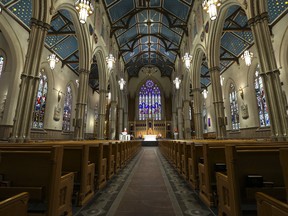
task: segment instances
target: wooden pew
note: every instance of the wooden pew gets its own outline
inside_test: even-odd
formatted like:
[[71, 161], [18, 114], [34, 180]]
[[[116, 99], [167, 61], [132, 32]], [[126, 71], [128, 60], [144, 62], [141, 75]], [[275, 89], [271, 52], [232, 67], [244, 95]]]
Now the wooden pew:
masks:
[[72, 215], [72, 206], [71, 202], [72, 198], [73, 180], [74, 175], [71, 172], [61, 177], [61, 172], [63, 152], [63, 147], [59, 146], [53, 146], [45, 148], [22, 147], [22, 148], [17, 147], [13, 149], [13, 147], [7, 148], [0, 146], [0, 153], [1, 157], [0, 168], [0, 172], [4, 177], [6, 181], [10, 181], [12, 185], [5, 187], [0, 187], [0, 194], [15, 194], [23, 192], [28, 192], [30, 196], [28, 211], [31, 215], [59, 216], [64, 214], [67, 215]]
[[199, 189], [199, 179], [198, 164], [200, 160], [200, 158], [203, 158], [203, 150], [202, 145], [196, 144], [194, 142], [190, 142], [186, 144], [186, 155], [188, 178], [188, 182], [193, 189], [195, 190]]
[[95, 181], [94, 179], [95, 185], [95, 189], [101, 189], [106, 186], [107, 182], [106, 175], [107, 177], [107, 158], [104, 157], [103, 152], [103, 143], [100, 143], [96, 144], [89, 144], [89, 161], [96, 164], [95, 169]]
[[[241, 146], [229, 145], [225, 147], [227, 170], [227, 175], [222, 173], [217, 173], [217, 187], [219, 202], [218, 209], [219, 215], [235, 216], [256, 213], [256, 207], [255, 192], [263, 192], [280, 200], [285, 197], [285, 190], [282, 172], [280, 168], [279, 151], [279, 147], [276, 143], [274, 146]], [[265, 187], [251, 187], [247, 186], [247, 175], [257, 175], [263, 176], [264, 181], [273, 182], [273, 186]]]
[[109, 143], [104, 143], [103, 146], [103, 157], [107, 159], [107, 171], [106, 176], [107, 174], [106, 179], [108, 180], [112, 178], [114, 174], [114, 164], [115, 158], [112, 151], [112, 144], [111, 142]]
[[24, 193], [21, 193], [5, 199], [6, 200], [2, 200], [2, 198], [3, 194], [0, 194], [0, 215], [3, 216], [27, 216], [28, 205], [29, 195], [27, 192], [22, 192]]
[[65, 174], [70, 172], [74, 173], [74, 178], [73, 199], [75, 204], [79, 206], [85, 205], [92, 198], [94, 194], [94, 182], [95, 164], [88, 161], [89, 155], [89, 146], [83, 142], [73, 141], [58, 141], [56, 142], [42, 142], [26, 144], [12, 144], [4, 145], [8, 148], [24, 147], [29, 148], [32, 150], [42, 148], [48, 148], [52, 146], [60, 146], [64, 148], [62, 160], [62, 173]]
[[95, 164], [89, 161], [89, 146], [81, 143], [74, 143], [76, 144], [68, 143], [70, 144], [61, 143], [64, 147], [63, 161], [62, 170], [66, 172], [72, 172], [75, 174], [74, 181], [74, 193], [76, 196], [76, 205], [82, 206], [88, 203], [92, 198], [94, 194], [94, 184], [95, 168]]
[[113, 143], [112, 144], [112, 154], [113, 154], [115, 158], [114, 173], [116, 174], [120, 171], [121, 167], [121, 160], [120, 153], [121, 155], [120, 146], [119, 142], [115, 142]]
[[216, 185], [215, 168], [215, 164], [224, 164], [225, 162], [225, 155], [224, 146], [213, 146], [213, 144], [206, 144], [204, 145], [203, 146], [203, 163], [198, 163], [199, 181], [199, 196], [202, 201], [208, 206], [212, 206], [215, 205]]
[[286, 201], [288, 204], [288, 148], [283, 148], [281, 149], [280, 150], [280, 160], [282, 168], [282, 169], [284, 180], [285, 185], [286, 189]]
[[288, 214], [288, 204], [280, 201], [266, 194], [259, 192], [256, 193], [257, 205], [257, 215], [260, 216], [287, 216]]

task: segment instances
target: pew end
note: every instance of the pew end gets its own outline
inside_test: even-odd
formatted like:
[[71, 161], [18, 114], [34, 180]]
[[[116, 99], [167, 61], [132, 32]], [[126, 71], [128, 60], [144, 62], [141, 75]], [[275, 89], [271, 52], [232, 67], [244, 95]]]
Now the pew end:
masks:
[[29, 195], [27, 192], [23, 192], [21, 193], [5, 199], [6, 200], [2, 200], [3, 197], [0, 194], [0, 199], [3, 201], [0, 201], [0, 215], [3, 216], [27, 216], [28, 205]]
[[280, 201], [266, 194], [261, 192], [257, 192], [256, 194], [257, 206], [257, 215], [260, 216], [287, 216], [288, 214], [288, 204]]

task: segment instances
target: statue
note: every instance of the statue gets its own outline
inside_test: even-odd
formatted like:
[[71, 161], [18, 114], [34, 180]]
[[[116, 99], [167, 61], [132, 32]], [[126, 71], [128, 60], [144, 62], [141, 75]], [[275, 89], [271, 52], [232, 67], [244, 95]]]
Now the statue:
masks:
[[151, 126], [148, 130], [148, 135], [152, 135], [153, 133]]
[[249, 118], [248, 105], [243, 103], [241, 106], [241, 110], [242, 118], [244, 119], [248, 119]]
[[56, 105], [54, 109], [54, 114], [53, 118], [55, 121], [59, 121], [61, 116], [61, 108], [58, 103], [57, 107]]

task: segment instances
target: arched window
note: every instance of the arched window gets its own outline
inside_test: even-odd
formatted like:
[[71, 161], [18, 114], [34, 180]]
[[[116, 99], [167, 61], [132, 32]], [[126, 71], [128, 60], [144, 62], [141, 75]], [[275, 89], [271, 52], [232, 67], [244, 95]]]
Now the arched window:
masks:
[[155, 120], [161, 120], [161, 110], [162, 112], [161, 106], [162, 108], [161, 99], [161, 93], [159, 87], [151, 80], [147, 80], [141, 87], [139, 93], [139, 120], [145, 120], [148, 118], [152, 118]]
[[46, 105], [47, 96], [48, 88], [47, 76], [42, 74], [40, 74], [40, 78], [37, 95], [34, 109], [33, 116], [33, 121], [32, 128], [41, 129], [45, 128], [44, 127], [44, 117]]
[[239, 112], [237, 100], [237, 93], [234, 84], [231, 84], [230, 87], [229, 96], [230, 106], [231, 116], [232, 130], [239, 130], [240, 126], [239, 119]]
[[260, 73], [259, 69], [259, 65], [258, 64], [255, 74], [255, 79], [254, 83], [256, 95], [257, 100], [258, 112], [260, 124], [260, 127], [263, 127], [270, 126], [270, 120], [268, 112], [268, 110], [265, 93], [264, 90], [263, 81], [259, 74]]
[[3, 72], [4, 68], [4, 57], [2, 56], [0, 56], [0, 79]]
[[64, 101], [63, 119], [62, 130], [65, 131], [70, 131], [71, 116], [72, 110], [72, 98], [73, 100], [72, 94], [72, 90], [71, 85], [68, 85], [66, 89], [66, 93]]

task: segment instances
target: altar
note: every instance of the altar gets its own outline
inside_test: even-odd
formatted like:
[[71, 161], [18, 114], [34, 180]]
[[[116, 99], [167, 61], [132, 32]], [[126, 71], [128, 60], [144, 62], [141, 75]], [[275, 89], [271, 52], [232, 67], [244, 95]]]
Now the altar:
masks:
[[158, 136], [149, 134], [148, 135], [144, 135], [144, 141], [156, 141], [156, 137]]

